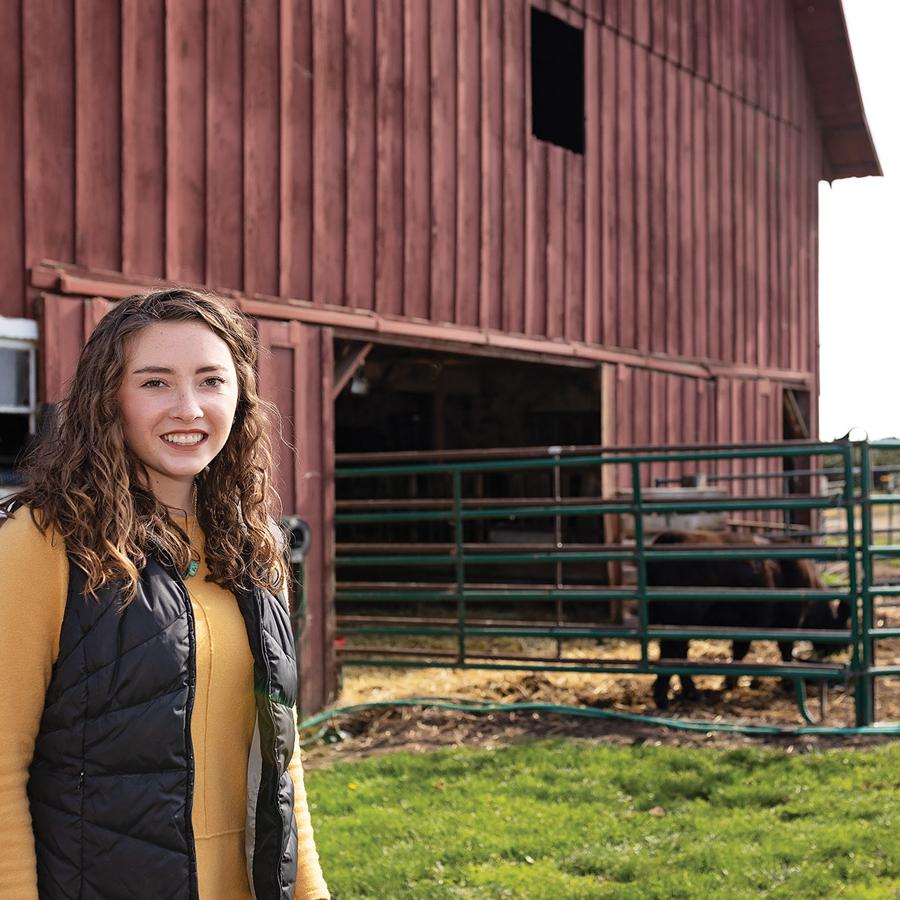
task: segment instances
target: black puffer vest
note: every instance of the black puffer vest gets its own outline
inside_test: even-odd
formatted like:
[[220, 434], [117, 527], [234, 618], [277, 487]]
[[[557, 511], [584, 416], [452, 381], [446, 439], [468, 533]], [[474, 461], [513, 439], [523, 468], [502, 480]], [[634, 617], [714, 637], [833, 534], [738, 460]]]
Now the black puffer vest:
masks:
[[[136, 598], [122, 610], [120, 591], [112, 584], [103, 589], [97, 599], [83, 597], [86, 575], [71, 559], [68, 598], [61, 631], [59, 657], [53, 669], [30, 773], [28, 790], [36, 842], [39, 893], [42, 898], [93, 900], [191, 900], [198, 897], [195, 850], [191, 822], [194, 768], [190, 732], [195, 679], [195, 645], [193, 613], [187, 591], [172, 566], [152, 557], [141, 575]], [[253, 656], [257, 718], [248, 771], [248, 811], [246, 825], [248, 878], [253, 896], [259, 900], [288, 900], [293, 897], [297, 863], [297, 835], [293, 809], [293, 784], [287, 770], [296, 739], [291, 711], [296, 701], [297, 677], [291, 630], [285, 602], [265, 591], [238, 593]]]

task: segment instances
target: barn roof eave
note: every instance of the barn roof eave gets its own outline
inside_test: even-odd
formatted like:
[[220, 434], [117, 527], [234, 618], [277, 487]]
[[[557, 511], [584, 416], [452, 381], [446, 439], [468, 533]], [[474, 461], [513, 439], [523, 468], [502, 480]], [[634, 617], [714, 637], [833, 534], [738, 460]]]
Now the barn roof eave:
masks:
[[850, 177], [879, 176], [883, 174], [866, 117], [851, 49], [841, 0], [793, 0], [795, 19], [805, 59], [807, 74], [820, 126], [829, 180]]

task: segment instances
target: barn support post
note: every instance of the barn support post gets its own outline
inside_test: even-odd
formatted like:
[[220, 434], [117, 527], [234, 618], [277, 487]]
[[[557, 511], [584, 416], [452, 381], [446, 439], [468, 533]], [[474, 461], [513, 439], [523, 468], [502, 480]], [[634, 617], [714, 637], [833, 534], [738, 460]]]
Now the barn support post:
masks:
[[334, 373], [332, 329], [296, 322], [262, 319], [257, 321], [261, 350], [259, 367], [260, 395], [277, 407], [281, 420], [281, 432], [272, 438], [277, 487], [284, 515], [298, 515], [308, 523], [314, 536], [303, 569], [306, 606], [297, 654], [301, 715], [317, 712], [334, 699], [337, 689], [337, 671], [334, 647], [334, 457], [332, 384]]

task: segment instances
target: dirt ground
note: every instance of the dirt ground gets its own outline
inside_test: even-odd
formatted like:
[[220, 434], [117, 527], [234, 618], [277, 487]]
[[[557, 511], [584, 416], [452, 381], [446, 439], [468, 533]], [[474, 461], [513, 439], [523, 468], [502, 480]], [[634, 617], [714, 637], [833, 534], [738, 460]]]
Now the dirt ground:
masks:
[[[894, 737], [798, 735], [757, 736], [704, 730], [690, 731], [618, 719], [593, 719], [548, 712], [508, 712], [472, 713], [418, 706], [373, 708], [339, 716], [303, 733], [307, 768], [396, 751], [424, 751], [445, 747], [498, 747], [519, 740], [536, 737], [557, 737], [624, 744], [740, 746], [767, 745], [792, 753], [837, 746], [864, 747]], [[651, 697], [652, 676], [635, 675], [348, 667], [344, 672], [342, 689], [336, 707], [416, 697], [471, 699], [506, 704], [530, 702], [577, 706], [651, 716], [658, 715]], [[664, 716], [687, 722], [773, 724], [789, 729], [805, 725], [792, 692], [785, 691], [778, 680], [742, 677], [735, 688], [726, 691], [721, 675], [696, 677], [701, 699], [690, 703], [675, 698]], [[853, 693], [841, 684], [828, 688], [825, 711], [821, 711], [817, 689], [810, 688], [809, 709], [826, 726], [851, 726], [855, 723]], [[599, 646], [591, 640], [567, 643], [566, 658], [589, 657], [626, 658], [636, 653], [634, 642], [608, 641]], [[900, 678], [881, 678], [876, 685], [876, 717], [879, 722], [900, 722]], [[729, 645], [723, 641], [693, 641], [690, 660], [707, 661], [728, 659]], [[500, 640], [491, 643], [494, 651], [545, 654], [555, 642]], [[900, 639], [879, 641], [877, 660], [879, 664], [900, 663]], [[775, 661], [779, 658], [774, 643], [755, 642], [747, 660]], [[900, 607], [887, 607], [877, 612], [877, 625], [900, 628]], [[810, 658], [812, 647], [803, 641], [795, 646], [795, 658]], [[657, 652], [651, 642], [651, 657]]]

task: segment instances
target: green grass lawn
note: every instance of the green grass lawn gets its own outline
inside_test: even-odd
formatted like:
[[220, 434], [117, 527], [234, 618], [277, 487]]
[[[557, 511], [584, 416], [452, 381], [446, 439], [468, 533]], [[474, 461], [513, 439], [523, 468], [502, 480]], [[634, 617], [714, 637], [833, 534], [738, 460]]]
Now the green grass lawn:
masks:
[[310, 772], [307, 781], [320, 856], [335, 900], [351, 898], [581, 898], [900, 897], [900, 743], [863, 750], [830, 750], [792, 756], [776, 750], [722, 750], [668, 747], [628, 747], [538, 741], [495, 750], [458, 750], [385, 756]]

